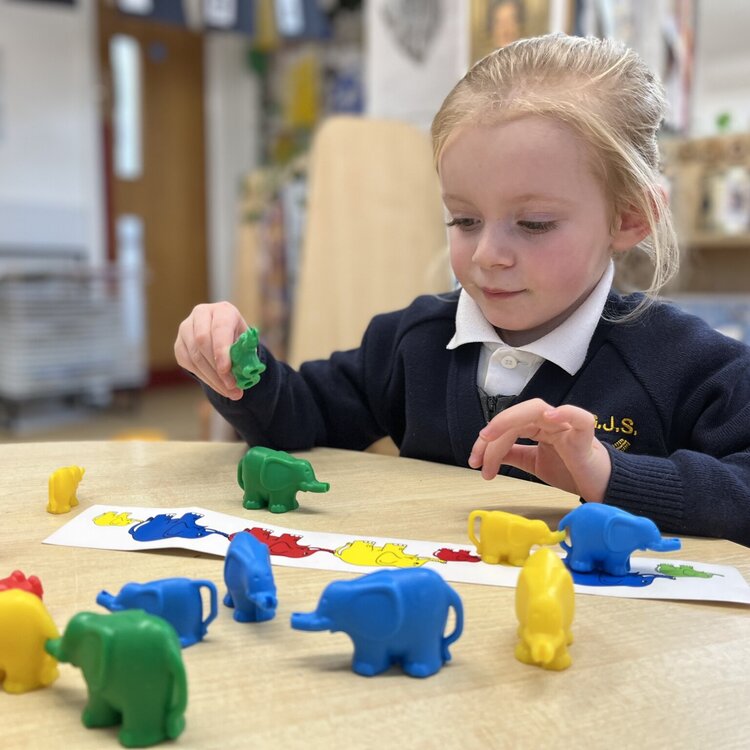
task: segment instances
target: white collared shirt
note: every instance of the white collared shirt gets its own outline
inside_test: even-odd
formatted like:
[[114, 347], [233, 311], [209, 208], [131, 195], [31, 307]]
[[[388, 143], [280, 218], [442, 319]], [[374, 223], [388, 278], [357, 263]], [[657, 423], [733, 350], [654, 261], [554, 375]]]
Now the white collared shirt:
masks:
[[512, 347], [504, 343], [492, 325], [487, 321], [476, 302], [462, 289], [459, 297], [456, 315], [456, 332], [446, 348], [453, 349], [468, 343], [482, 343], [477, 374], [477, 384], [489, 395], [518, 395], [546, 359], [550, 360], [571, 375], [575, 374], [583, 364], [591, 339], [600, 319], [614, 277], [614, 265], [611, 260], [601, 279], [583, 303], [563, 323], [541, 338], [520, 347]]

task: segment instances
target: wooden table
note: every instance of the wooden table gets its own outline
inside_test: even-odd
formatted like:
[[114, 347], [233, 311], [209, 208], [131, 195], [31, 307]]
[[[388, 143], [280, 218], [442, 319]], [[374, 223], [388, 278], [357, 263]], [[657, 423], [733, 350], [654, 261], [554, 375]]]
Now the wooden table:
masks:
[[[435, 676], [425, 680], [409, 678], [396, 669], [376, 678], [363, 678], [350, 671], [352, 645], [346, 635], [291, 631], [289, 614], [313, 609], [325, 584], [342, 575], [331, 572], [275, 566], [280, 605], [275, 620], [261, 625], [239, 625], [222, 605], [205, 641], [184, 651], [189, 683], [188, 725], [175, 746], [181, 748], [515, 748], [747, 748], [750, 735], [750, 606], [577, 596], [571, 669], [558, 673], [520, 664], [512, 655], [516, 640], [513, 589], [455, 583], [465, 608], [465, 633], [452, 648], [453, 660]], [[93, 600], [103, 587], [115, 593], [123, 583], [175, 576], [210, 578], [223, 594], [222, 559], [181, 551], [121, 552], [44, 545], [40, 542], [72, 517], [46, 514], [47, 477], [57, 467], [77, 463], [87, 469], [78, 493], [82, 508], [96, 503], [152, 507], [197, 506], [243, 516], [235, 466], [245, 447], [237, 443], [107, 443], [14, 444], [2, 447], [0, 578], [17, 568], [42, 578], [47, 606], [61, 632], [72, 615], [83, 610], [104, 612]], [[319, 478], [332, 483], [329, 494], [304, 496], [302, 509], [272, 522], [298, 529], [465, 543], [467, 513], [478, 507], [501, 509], [543, 519], [552, 525], [578, 501], [562, 491], [503, 477], [488, 483], [471, 470], [379, 455], [319, 449], [307, 454]], [[79, 670], [65, 663], [54, 686], [15, 697], [0, 691], [2, 748], [119, 748], [115, 729], [86, 730], [79, 721], [87, 690]], [[685, 539], [681, 559], [735, 565], [750, 579], [750, 549], [725, 541]]]

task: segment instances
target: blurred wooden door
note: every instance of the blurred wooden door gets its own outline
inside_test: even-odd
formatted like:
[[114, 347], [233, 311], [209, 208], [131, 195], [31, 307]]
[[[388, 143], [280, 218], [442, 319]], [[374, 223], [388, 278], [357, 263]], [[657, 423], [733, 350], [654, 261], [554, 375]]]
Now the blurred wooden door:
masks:
[[[174, 359], [173, 344], [179, 323], [197, 303], [207, 300], [206, 200], [205, 189], [203, 44], [201, 35], [184, 28], [124, 15], [104, 2], [98, 4], [99, 55], [103, 88], [102, 122], [104, 133], [109, 258], [117, 258], [116, 229], [118, 217], [128, 213], [142, 219], [146, 280], [148, 363], [151, 382], [172, 380], [179, 372]], [[135, 40], [140, 62], [142, 167], [139, 173], [125, 178], [117, 172], [113, 152], [115, 144], [112, 40], [126, 38], [132, 47]]]

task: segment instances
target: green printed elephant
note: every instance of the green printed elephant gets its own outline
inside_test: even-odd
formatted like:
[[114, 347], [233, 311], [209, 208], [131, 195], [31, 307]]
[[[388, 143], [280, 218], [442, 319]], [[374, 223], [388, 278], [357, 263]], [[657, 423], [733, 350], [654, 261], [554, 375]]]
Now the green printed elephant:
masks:
[[47, 640], [46, 651], [58, 660], [81, 668], [88, 687], [89, 700], [82, 714], [83, 724], [89, 728], [113, 726], [122, 722], [119, 738], [124, 747], [144, 747], [179, 737], [185, 726], [184, 714], [187, 703], [187, 684], [180, 643], [175, 630], [166, 620], [136, 609], [109, 614], [80, 612], [70, 620], [62, 638]]
[[318, 481], [311, 465], [307, 460], [294, 457], [287, 453], [260, 446], [256, 446], [249, 449], [238, 464], [238, 484], [244, 491], [244, 499], [243, 506], [247, 509], [255, 509], [266, 507], [273, 513], [280, 513], [290, 511], [299, 507], [296, 497], [297, 490], [320, 493], [329, 491], [330, 484]]

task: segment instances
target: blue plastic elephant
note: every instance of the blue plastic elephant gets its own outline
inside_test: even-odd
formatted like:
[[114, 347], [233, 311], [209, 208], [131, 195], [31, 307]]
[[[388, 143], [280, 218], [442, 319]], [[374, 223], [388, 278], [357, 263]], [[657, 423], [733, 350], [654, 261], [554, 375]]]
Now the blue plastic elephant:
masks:
[[[463, 626], [463, 607], [457, 592], [435, 571], [421, 568], [378, 571], [352, 580], [336, 581], [326, 587], [314, 612], [292, 614], [291, 626], [298, 630], [344, 632], [350, 636], [354, 644], [353, 669], [358, 674], [371, 676], [384, 672], [393, 664], [401, 664], [404, 672], [414, 677], [426, 677], [438, 672], [445, 662], [450, 660], [449, 646], [460, 637]], [[443, 635], [451, 606], [455, 611], [455, 628], [449, 636]]]
[[227, 551], [224, 569], [224, 579], [228, 590], [223, 601], [226, 606], [235, 608], [234, 619], [239, 622], [258, 622], [272, 619], [275, 615], [277, 604], [276, 588], [272, 571], [268, 546], [246, 530], [234, 535]]
[[682, 544], [678, 538], [663, 538], [654, 522], [648, 518], [634, 515], [614, 506], [597, 503], [586, 503], [568, 513], [559, 523], [558, 530], [568, 530], [571, 543], [560, 542], [567, 555], [564, 562], [572, 571], [581, 572], [601, 571], [613, 576], [625, 576], [630, 570], [630, 554], [638, 549], [662, 552], [679, 550]]
[[[182, 648], [187, 647], [201, 641], [206, 634], [208, 626], [217, 616], [217, 590], [213, 582], [206, 580], [176, 577], [143, 583], [126, 583], [116, 596], [104, 590], [97, 595], [96, 602], [113, 612], [132, 609], [141, 609], [165, 619], [176, 629]], [[204, 587], [208, 590], [210, 598], [210, 611], [207, 617], [203, 620], [203, 602], [201, 591]]]

